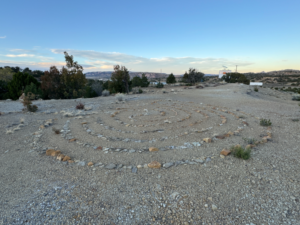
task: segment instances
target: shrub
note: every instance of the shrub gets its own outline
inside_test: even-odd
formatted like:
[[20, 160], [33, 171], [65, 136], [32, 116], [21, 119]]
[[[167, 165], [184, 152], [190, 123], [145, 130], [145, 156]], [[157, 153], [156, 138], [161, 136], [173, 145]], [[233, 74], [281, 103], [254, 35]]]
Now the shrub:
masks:
[[296, 94], [292, 96], [292, 100], [296, 101], [300, 101], [300, 94]]
[[30, 100], [34, 100], [40, 98], [42, 96], [42, 92], [40, 88], [35, 85], [35, 84], [31, 82], [30, 85], [27, 85], [24, 90], [25, 95], [29, 94], [27, 93], [31, 93], [33, 94], [32, 97], [35, 98]]
[[101, 95], [105, 97], [110, 95], [110, 92], [108, 90], [104, 90], [102, 93], [103, 94]]
[[79, 102], [76, 106], [76, 109], [81, 110], [85, 109], [84, 108], [84, 104], [80, 102], [80, 104]]
[[258, 92], [258, 88], [256, 86], [254, 89], [255, 92]]
[[125, 96], [124, 94], [120, 93], [116, 94], [115, 96], [118, 101], [123, 101], [123, 100]]
[[33, 98], [31, 93], [28, 93], [28, 95], [25, 95], [23, 102], [24, 109], [22, 110], [32, 112], [36, 112], [38, 108], [36, 105], [32, 105], [31, 99]]
[[248, 144], [255, 144], [256, 140], [253, 138], [243, 138], [244, 141]]
[[160, 81], [156, 86], [156, 88], [163, 88], [164, 86]]
[[270, 120], [265, 119], [261, 119], [260, 121], [260, 125], [263, 126], [271, 126], [272, 124]]
[[138, 91], [140, 94], [144, 92], [142, 91], [144, 90], [140, 89]]
[[174, 75], [173, 74], [172, 72], [167, 78], [166, 81], [168, 84], [172, 84], [176, 83], [176, 79]]
[[251, 156], [251, 148], [247, 148], [245, 150], [243, 147], [239, 146], [234, 146], [236, 147], [231, 147], [231, 151], [234, 157], [239, 158], [246, 160], [248, 160]]

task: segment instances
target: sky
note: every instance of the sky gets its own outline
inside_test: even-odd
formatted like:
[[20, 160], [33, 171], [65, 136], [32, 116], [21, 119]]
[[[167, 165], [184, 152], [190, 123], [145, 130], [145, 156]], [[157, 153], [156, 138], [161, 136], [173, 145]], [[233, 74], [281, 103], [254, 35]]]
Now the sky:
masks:
[[230, 70], [241, 72], [256, 72], [289, 69], [300, 69], [300, 0], [187, 0], [183, 1], [173, 0], [130, 0], [64, 1], [53, 0], [49, 1], [33, 0], [1, 0], [0, 27], [0, 66], [17, 66], [24, 68], [47, 70], [54, 65], [60, 68], [65, 65], [63, 52], [67, 51], [78, 63], [84, 67], [84, 72], [101, 71], [113, 71], [113, 65], [124, 65], [131, 71], [142, 72], [158, 72], [178, 74], [182, 74], [190, 68], [195, 68], [207, 74], [216, 74], [225, 67]]

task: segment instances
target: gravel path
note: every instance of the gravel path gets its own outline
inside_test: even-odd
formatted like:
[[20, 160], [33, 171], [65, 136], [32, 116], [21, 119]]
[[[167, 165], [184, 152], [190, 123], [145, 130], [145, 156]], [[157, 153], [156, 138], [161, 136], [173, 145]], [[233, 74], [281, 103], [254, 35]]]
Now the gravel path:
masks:
[[[128, 95], [126, 101], [117, 103], [114, 97], [103, 97], [88, 99], [36, 101], [40, 111], [33, 113], [24, 113], [20, 102], [0, 101], [0, 112], [5, 112], [0, 117], [1, 136], [0, 163], [0, 224], [157, 224], [300, 224], [300, 200], [299, 149], [300, 139], [299, 128], [300, 108], [297, 102], [291, 100], [291, 94], [260, 87], [259, 92], [255, 92], [244, 85], [228, 84], [220, 86], [201, 89], [184, 89], [180, 87], [157, 89], [146, 89], [147, 93], [139, 95]], [[268, 133], [271, 137], [265, 143], [261, 143], [252, 148], [252, 158], [246, 161], [236, 158], [231, 155], [219, 157], [221, 150], [238, 144], [246, 146], [251, 138], [261, 142]], [[72, 159], [63, 162], [45, 154], [48, 149], [58, 150]], [[269, 128], [260, 126], [260, 118], [270, 119], [273, 125]], [[87, 110], [79, 111], [74, 109], [78, 101], [84, 103]], [[159, 169], [148, 168], [154, 160], [162, 165]], [[150, 152], [148, 147], [157, 147], [159, 151]], [[206, 143], [203, 138], [212, 138], [212, 143]], [[55, 134], [51, 128], [59, 129], [61, 134]], [[233, 132], [224, 139], [215, 138]]]

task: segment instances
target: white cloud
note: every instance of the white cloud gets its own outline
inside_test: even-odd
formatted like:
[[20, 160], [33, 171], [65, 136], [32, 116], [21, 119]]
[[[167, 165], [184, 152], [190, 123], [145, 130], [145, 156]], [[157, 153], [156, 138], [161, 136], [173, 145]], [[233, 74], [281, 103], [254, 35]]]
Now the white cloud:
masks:
[[8, 54], [4, 56], [9, 57], [15, 58], [18, 57], [35, 57], [35, 55], [29, 54], [20, 54], [18, 55]]
[[195, 67], [201, 71], [213, 71], [217, 72], [224, 65], [231, 67], [235, 67], [236, 64], [240, 67], [246, 66], [254, 64], [251, 62], [238, 60], [234, 60], [223, 58], [213, 58], [209, 57], [205, 58], [195, 57], [172, 57], [150, 58], [143, 57], [130, 55], [122, 53], [114, 52], [100, 52], [89, 50], [74, 50], [70, 49], [66, 50], [58, 49], [52, 49], [51, 51], [56, 54], [63, 54], [64, 50], [75, 57], [79, 57], [88, 60], [88, 64], [92, 65], [98, 68], [112, 68], [112, 65], [120, 64], [128, 67], [129, 68], [134, 68], [135, 71], [158, 71], [161, 69], [166, 72], [177, 71], [180, 73], [183, 71], [188, 70], [189, 67]]
[[4, 36], [0, 37], [0, 39], [5, 39], [6, 37], [7, 36]]

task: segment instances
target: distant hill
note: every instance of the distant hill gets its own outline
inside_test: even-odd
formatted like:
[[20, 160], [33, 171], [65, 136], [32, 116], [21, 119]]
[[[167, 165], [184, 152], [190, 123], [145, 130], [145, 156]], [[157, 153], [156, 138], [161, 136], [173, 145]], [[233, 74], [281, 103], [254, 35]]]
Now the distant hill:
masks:
[[[110, 79], [113, 71], [98, 71], [94, 72], [89, 72], [85, 73], [86, 77], [86, 78], [91, 79]], [[146, 72], [129, 72], [131, 78], [137, 76], [141, 77], [143, 73], [145, 73], [145, 74], [149, 79], [152, 78], [156, 79], [161, 78], [165, 78], [170, 74], [162, 73]], [[205, 76], [218, 76], [218, 74], [205, 74]], [[183, 75], [176, 75], [174, 76], [178, 78], [183, 77]]]
[[[114, 71], [99, 71], [97, 72], [91, 72], [85, 73], [86, 77], [86, 78], [91, 79], [110, 79], [113, 72]], [[151, 78], [165, 78], [169, 75], [165, 73], [160, 73], [146, 72], [129, 72], [130, 77], [132, 78], [136, 76], [137, 76], [141, 77], [143, 73], [150, 79]]]

